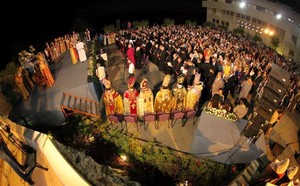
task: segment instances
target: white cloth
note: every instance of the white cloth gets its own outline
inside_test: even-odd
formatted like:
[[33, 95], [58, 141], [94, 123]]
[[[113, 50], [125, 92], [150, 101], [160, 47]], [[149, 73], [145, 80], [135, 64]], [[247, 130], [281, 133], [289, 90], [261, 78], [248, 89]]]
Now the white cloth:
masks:
[[79, 56], [80, 63], [81, 62], [83, 62], [87, 60], [86, 51], [85, 53], [84, 47], [84, 43], [83, 42], [79, 42], [76, 44], [76, 48], [78, 52]]

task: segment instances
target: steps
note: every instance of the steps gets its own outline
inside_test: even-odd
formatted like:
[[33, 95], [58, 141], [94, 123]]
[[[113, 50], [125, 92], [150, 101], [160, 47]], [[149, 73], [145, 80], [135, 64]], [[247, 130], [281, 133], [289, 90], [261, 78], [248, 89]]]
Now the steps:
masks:
[[99, 102], [94, 100], [89, 99], [77, 96], [64, 92], [61, 100], [61, 110], [62, 110], [67, 120], [69, 115], [78, 114], [82, 114], [88, 116], [99, 118], [100, 118], [100, 115]]

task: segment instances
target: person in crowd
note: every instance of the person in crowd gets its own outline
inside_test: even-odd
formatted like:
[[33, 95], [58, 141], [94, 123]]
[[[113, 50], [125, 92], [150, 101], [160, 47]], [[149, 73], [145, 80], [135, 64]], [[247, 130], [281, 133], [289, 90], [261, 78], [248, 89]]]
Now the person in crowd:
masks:
[[123, 97], [124, 111], [124, 115], [137, 114], [138, 114], [138, 108], [137, 101], [139, 93], [135, 87], [134, 86], [135, 82], [135, 78], [133, 77], [131, 77], [128, 81], [128, 89], [124, 92]]
[[133, 62], [134, 67], [136, 62], [135, 55], [135, 49], [133, 47], [132, 43], [129, 43], [128, 46], [127, 53], [126, 51], [127, 57], [127, 61], [131, 61], [132, 64]]
[[185, 110], [198, 110], [198, 104], [201, 97], [202, 89], [203, 91], [204, 86], [203, 82], [200, 81], [200, 76], [202, 76], [198, 73], [196, 73], [195, 76], [193, 85], [188, 87], [187, 91], [186, 100], [186, 106]]
[[253, 181], [251, 185], [265, 185], [266, 183], [275, 184], [281, 179], [283, 178], [286, 173], [286, 169], [287, 170], [290, 163], [290, 159], [288, 158], [286, 158], [282, 160], [281, 161], [277, 159], [276, 159], [267, 166], [264, 171], [260, 178], [257, 180]]
[[184, 85], [185, 76], [183, 74], [179, 76], [178, 76], [177, 80], [177, 84], [176, 85], [172, 90], [172, 109], [174, 111], [181, 111], [185, 109], [186, 105], [186, 97], [187, 91]]
[[154, 106], [153, 104], [154, 100], [154, 96], [152, 91], [148, 86], [148, 80], [145, 78], [143, 78], [140, 84], [140, 90], [138, 98], [138, 113], [139, 117], [145, 116], [143, 115], [146, 113], [154, 113]]
[[237, 79], [236, 75], [233, 70], [230, 70], [230, 74], [225, 82], [224, 93], [224, 98], [226, 99], [228, 96], [230, 92], [230, 96], [233, 98], [235, 98], [235, 92], [237, 83]]
[[291, 186], [295, 184], [294, 180], [293, 180], [298, 171], [298, 166], [296, 165], [289, 167], [286, 171], [283, 177], [276, 182], [276, 185], [283, 186]]
[[128, 60], [128, 71], [129, 75], [128, 79], [129, 79], [135, 76], [135, 67], [134, 63], [130, 60]]
[[77, 50], [79, 57], [80, 62], [82, 63], [86, 61], [87, 59], [85, 48], [85, 45], [83, 41], [81, 40], [79, 40], [76, 44], [75, 46]]
[[224, 88], [224, 84], [225, 84], [222, 76], [222, 72], [218, 72], [216, 77], [212, 85], [211, 90], [211, 95], [213, 95], [219, 92], [219, 90]]
[[112, 89], [111, 83], [109, 80], [105, 79], [103, 79], [102, 82], [104, 84], [105, 88], [105, 90], [103, 94], [103, 98], [106, 114], [106, 116], [110, 114], [122, 114], [124, 113], [124, 109], [123, 102], [121, 95], [113, 88]]
[[248, 102], [246, 98], [241, 98], [238, 105], [234, 107], [233, 112], [239, 119], [243, 119], [247, 114], [248, 110], [247, 104], [248, 106]]
[[243, 98], [247, 98], [249, 93], [251, 89], [253, 84], [252, 80], [250, 76], [247, 76], [245, 81], [242, 82], [241, 86], [241, 90], [239, 94], [239, 98], [238, 96], [239, 99]]
[[71, 60], [73, 64], [77, 64], [78, 60], [77, 56], [79, 55], [75, 53], [77, 53], [77, 51], [74, 45], [72, 44], [74, 43], [70, 43], [69, 51], [70, 51]]
[[52, 87], [55, 82], [55, 81], [49, 68], [49, 67], [44, 60], [43, 56], [39, 53], [38, 52], [37, 58], [41, 74], [43, 75], [47, 82], [47, 86], [50, 87]]
[[170, 81], [171, 80], [171, 76], [170, 75], [166, 75], [163, 80], [162, 85], [156, 95], [154, 102], [154, 109], [156, 113], [163, 112], [170, 113], [172, 108], [172, 93], [169, 87]]
[[106, 90], [105, 89], [105, 88], [102, 82], [106, 77], [106, 70], [104, 66], [100, 66], [102, 65], [99, 63], [95, 64], [97, 65], [96, 72], [96, 76], [98, 77], [99, 81], [102, 91]]
[[27, 100], [29, 98], [30, 94], [29, 90], [26, 87], [24, 83], [24, 81], [23, 76], [21, 72], [17, 72], [15, 76], [15, 82], [18, 88], [18, 90], [22, 95], [24, 100]]
[[90, 32], [88, 28], [86, 28], [85, 33], [86, 41], [88, 41], [86, 42], [91, 41], [91, 37]]

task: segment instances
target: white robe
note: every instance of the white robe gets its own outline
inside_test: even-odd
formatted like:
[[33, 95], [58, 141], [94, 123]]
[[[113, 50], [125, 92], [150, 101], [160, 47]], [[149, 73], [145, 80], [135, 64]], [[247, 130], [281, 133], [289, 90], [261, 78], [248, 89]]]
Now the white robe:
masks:
[[79, 56], [80, 63], [81, 62], [83, 62], [87, 60], [86, 51], [85, 53], [84, 47], [84, 43], [83, 42], [79, 42], [76, 44], [76, 48], [78, 52]]

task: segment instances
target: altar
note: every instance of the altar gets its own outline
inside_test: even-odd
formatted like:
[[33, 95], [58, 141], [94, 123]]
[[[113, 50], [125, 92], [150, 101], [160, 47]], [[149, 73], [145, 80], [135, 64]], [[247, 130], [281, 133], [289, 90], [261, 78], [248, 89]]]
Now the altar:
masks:
[[206, 157], [219, 162], [227, 164], [244, 163], [248, 164], [253, 160], [258, 158], [265, 153], [265, 143], [264, 134], [258, 137], [254, 144], [248, 141], [250, 140], [241, 134], [245, 128], [247, 124], [247, 120], [240, 119], [235, 121], [230, 120], [213, 115], [205, 111], [203, 111], [198, 120], [196, 124], [197, 125], [194, 132], [190, 152], [199, 157]]

